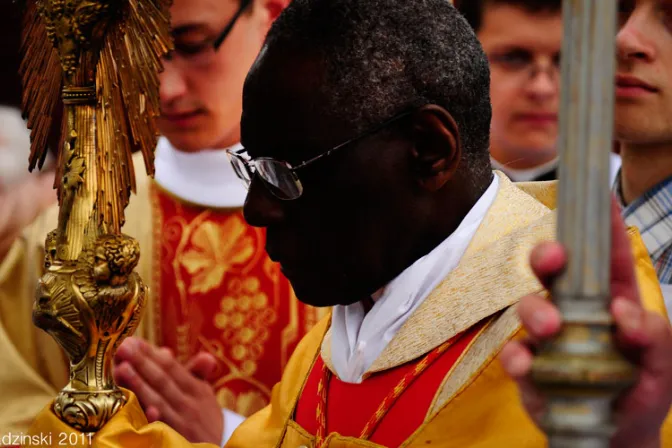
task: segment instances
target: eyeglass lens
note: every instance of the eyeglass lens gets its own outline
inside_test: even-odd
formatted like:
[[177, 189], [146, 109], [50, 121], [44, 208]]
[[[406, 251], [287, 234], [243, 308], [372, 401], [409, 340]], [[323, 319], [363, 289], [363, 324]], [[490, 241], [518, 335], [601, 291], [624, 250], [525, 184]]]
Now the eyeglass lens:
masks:
[[298, 177], [286, 163], [270, 159], [259, 159], [252, 162], [246, 160], [239, 154], [230, 154], [232, 165], [236, 174], [243, 182], [248, 189], [255, 174], [255, 172], [265, 184], [270, 191], [277, 197], [284, 200], [291, 200], [300, 197], [303, 191], [302, 185]]

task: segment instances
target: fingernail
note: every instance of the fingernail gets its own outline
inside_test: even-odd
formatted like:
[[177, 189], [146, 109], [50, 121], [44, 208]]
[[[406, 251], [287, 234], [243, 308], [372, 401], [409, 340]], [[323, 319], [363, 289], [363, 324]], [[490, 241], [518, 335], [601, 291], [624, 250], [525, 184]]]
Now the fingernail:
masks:
[[546, 243], [542, 243], [533, 250], [530, 257], [530, 261], [532, 265], [536, 265], [537, 264], [542, 260], [543, 260], [548, 250], [548, 244]]
[[507, 370], [511, 376], [517, 378], [526, 375], [529, 369], [530, 364], [527, 358], [523, 356], [513, 356], [509, 361], [507, 365]]
[[118, 363], [119, 363], [126, 360], [125, 359], [130, 355], [129, 351], [126, 347], [126, 346], [122, 344], [118, 347], [115, 357], [116, 360], [118, 357]]
[[134, 356], [138, 350], [138, 346], [137, 341], [133, 338], [126, 339], [120, 346], [119, 350], [123, 355], [128, 356]]
[[169, 361], [173, 359], [173, 355], [171, 350], [168, 348], [163, 347], [158, 350], [158, 356], [165, 361]]
[[534, 333], [543, 333], [546, 327], [548, 321], [548, 317], [545, 312], [541, 311], [535, 311], [532, 315], [530, 325]]
[[618, 298], [614, 300], [614, 311], [615, 317], [622, 329], [629, 332], [639, 331], [642, 326], [642, 314], [641, 309], [634, 304], [627, 300], [622, 298]]
[[128, 342], [127, 346], [129, 351], [133, 353], [135, 353], [138, 351], [139, 347], [135, 339], [129, 339]]
[[523, 349], [515, 344], [506, 346], [502, 352], [500, 358], [503, 368], [512, 378], [518, 378], [527, 375], [531, 366], [531, 359]]
[[136, 374], [135, 370], [134, 369], [131, 364], [127, 362], [123, 362], [115, 368], [118, 373], [118, 374], [122, 375], [123, 379], [127, 380], [135, 376]]

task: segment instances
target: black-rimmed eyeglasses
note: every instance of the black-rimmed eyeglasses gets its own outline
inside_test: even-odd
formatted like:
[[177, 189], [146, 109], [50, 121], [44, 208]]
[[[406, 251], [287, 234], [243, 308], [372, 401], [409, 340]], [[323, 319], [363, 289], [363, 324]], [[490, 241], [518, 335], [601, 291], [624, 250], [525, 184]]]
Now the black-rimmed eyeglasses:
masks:
[[298, 176], [298, 171], [321, 159], [328, 157], [338, 151], [377, 133], [394, 123], [409, 115], [414, 111], [409, 111], [398, 115], [351, 139], [317, 156], [293, 166], [287, 162], [265, 157], [250, 159], [247, 154], [245, 149], [227, 151], [237, 176], [241, 179], [248, 189], [256, 173], [273, 195], [282, 200], [296, 200], [303, 194], [303, 186]]
[[207, 66], [214, 60], [215, 56], [222, 45], [233, 29], [235, 25], [248, 7], [252, 4], [253, 0], [241, 0], [240, 4], [234, 15], [228, 22], [223, 30], [214, 38], [211, 37], [201, 42], [195, 43], [182, 43], [178, 37], [175, 37], [174, 50], [165, 56], [166, 60], [172, 61], [177, 56], [195, 66]]
[[229, 22], [222, 32], [213, 43], [214, 51], [218, 51], [222, 44], [230, 33], [233, 28], [235, 24], [242, 14], [252, 2], [254, 0], [241, 0], [240, 6], [233, 17]]

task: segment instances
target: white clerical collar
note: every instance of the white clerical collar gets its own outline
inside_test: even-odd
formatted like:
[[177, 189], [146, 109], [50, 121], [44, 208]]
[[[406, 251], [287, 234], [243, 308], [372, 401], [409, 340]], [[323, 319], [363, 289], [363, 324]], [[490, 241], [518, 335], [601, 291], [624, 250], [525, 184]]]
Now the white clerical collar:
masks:
[[491, 162], [494, 169], [502, 171], [514, 182], [527, 182], [532, 181], [552, 171], [558, 167], [559, 163], [559, 158], [557, 158], [538, 166], [527, 169], [514, 169], [502, 164], [493, 158], [491, 158]]
[[[163, 188], [180, 199], [202, 206], [220, 208], [239, 208], [243, 206], [247, 192], [242, 183], [236, 175], [225, 150], [204, 150], [194, 153], [182, 152], [173, 147], [166, 138], [161, 137], [156, 150], [155, 164], [156, 170], [155, 180]], [[231, 148], [236, 149], [243, 148], [239, 144]]]
[[[559, 166], [559, 159], [557, 158], [545, 164], [530, 169], [520, 170], [516, 170], [505, 166], [497, 161], [493, 158], [491, 158], [491, 162], [494, 169], [502, 171], [514, 182], [527, 182], [532, 181], [550, 172]], [[610, 155], [610, 183], [613, 184], [620, 169], [621, 165], [621, 160], [620, 156], [612, 152]]]
[[495, 175], [491, 184], [453, 233], [431, 252], [418, 260], [387, 285], [379, 294], [372, 309], [366, 314], [362, 302], [346, 306], [334, 306], [332, 316], [332, 362], [339, 379], [345, 382], [360, 383], [363, 376], [408, 319], [420, 305], [449, 273], [458, 265], [494, 200], [498, 190], [499, 178]]

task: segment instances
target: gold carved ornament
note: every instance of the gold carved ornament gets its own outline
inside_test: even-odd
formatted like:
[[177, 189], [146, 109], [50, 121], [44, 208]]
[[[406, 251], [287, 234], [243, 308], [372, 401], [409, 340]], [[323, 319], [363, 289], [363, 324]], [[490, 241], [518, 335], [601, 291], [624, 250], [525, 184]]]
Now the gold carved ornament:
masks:
[[142, 316], [147, 296], [147, 288], [134, 270], [141, 256], [138, 243], [120, 232], [124, 222], [124, 211], [135, 188], [132, 153], [142, 151], [148, 175], [154, 174], [154, 151], [158, 135], [155, 123], [160, 111], [158, 90], [161, 59], [171, 48], [169, 14], [170, 0], [26, 0], [21, 73], [24, 87], [23, 108], [31, 133], [30, 170], [42, 166], [46, 158], [50, 136], [60, 132], [55, 187], [58, 191], [59, 209], [58, 228], [48, 234], [45, 245], [45, 273], [39, 281], [33, 312], [33, 323], [52, 335], [64, 349], [70, 360], [70, 381], [55, 400], [53, 410], [63, 421], [83, 432], [97, 432], [125, 403], [125, 396], [112, 379], [112, 358], [121, 341], [134, 332]]

